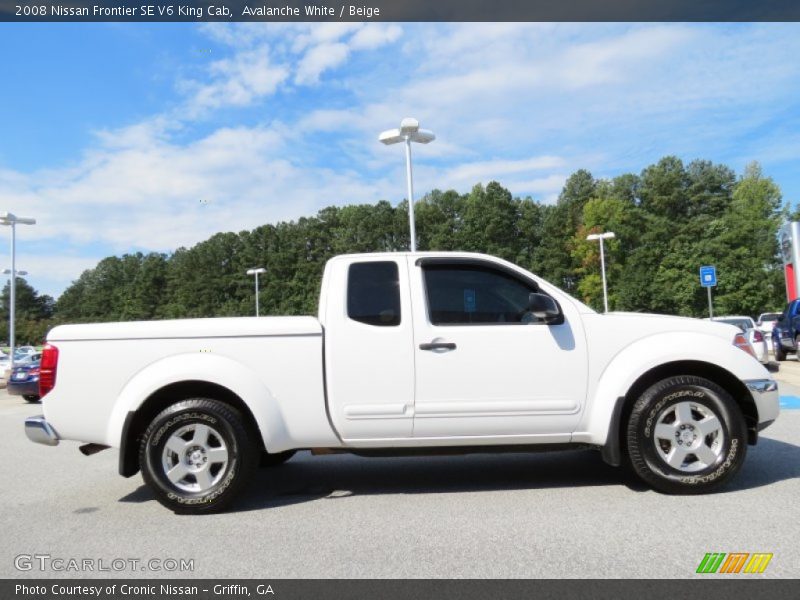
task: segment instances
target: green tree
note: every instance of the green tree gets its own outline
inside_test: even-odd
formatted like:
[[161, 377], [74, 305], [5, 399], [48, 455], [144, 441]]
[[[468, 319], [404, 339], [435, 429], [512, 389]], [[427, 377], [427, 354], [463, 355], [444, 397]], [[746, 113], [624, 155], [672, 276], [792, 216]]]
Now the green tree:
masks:
[[782, 267], [778, 256], [777, 232], [783, 218], [781, 191], [772, 179], [764, 176], [758, 163], [752, 163], [747, 166], [743, 175], [736, 183], [730, 207], [721, 220], [718, 235], [713, 238], [716, 256], [719, 284], [715, 296], [717, 311], [722, 312], [755, 315], [763, 311], [780, 309], [785, 302]]
[[[752, 314], [782, 305], [782, 278], [775, 234], [784, 214], [779, 187], [753, 163], [739, 178], [728, 167], [699, 159], [686, 164], [670, 155], [636, 173], [599, 180], [583, 169], [570, 175], [554, 206], [515, 197], [498, 182], [475, 186], [468, 194], [434, 189], [416, 204], [417, 243], [421, 250], [466, 250], [490, 253], [518, 263], [598, 308], [603, 306], [598, 244], [585, 241], [588, 233], [613, 230], [617, 238], [606, 244], [610, 308], [698, 316], [706, 314], [706, 294], [698, 283], [698, 267], [703, 264], [717, 264], [720, 282], [715, 294], [718, 311]], [[383, 201], [370, 205], [331, 206], [295, 221], [263, 225], [249, 231], [220, 233], [189, 248], [180, 248], [171, 254], [131, 254], [103, 259], [71, 284], [55, 303], [23, 288], [23, 322], [31, 322], [30, 336], [35, 337], [45, 323], [248, 315], [253, 314], [253, 280], [244, 274], [250, 267], [266, 267], [267, 273], [261, 279], [260, 314], [315, 314], [324, 263], [337, 253], [403, 251], [409, 246], [407, 202], [395, 206]]]
[[[52, 297], [46, 294], [40, 295], [23, 277], [17, 277], [15, 289], [15, 340], [18, 345], [39, 344], [44, 337], [41, 324], [50, 323], [54, 310], [54, 302]], [[10, 282], [7, 282], [3, 288], [0, 298], [0, 340], [9, 341], [9, 330]]]
[[555, 206], [548, 206], [543, 210], [541, 244], [534, 253], [534, 264], [536, 272], [558, 286], [570, 292], [576, 292], [579, 284], [580, 266], [579, 260], [573, 256], [573, 244], [576, 231], [582, 225], [583, 207], [596, 193], [597, 182], [587, 170], [579, 170], [568, 178]]

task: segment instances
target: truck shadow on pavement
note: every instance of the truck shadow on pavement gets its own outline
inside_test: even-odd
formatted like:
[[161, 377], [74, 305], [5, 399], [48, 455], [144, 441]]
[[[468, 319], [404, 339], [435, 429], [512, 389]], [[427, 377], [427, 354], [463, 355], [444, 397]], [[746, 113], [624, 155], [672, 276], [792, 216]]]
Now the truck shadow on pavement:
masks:
[[[652, 492], [627, 465], [616, 469], [604, 463], [598, 452], [589, 449], [556, 452], [384, 458], [364, 458], [346, 454], [313, 457], [307, 452], [298, 453], [290, 462], [277, 467], [260, 469], [244, 495], [228, 510], [238, 512], [284, 506], [324, 499], [329, 500], [362, 495], [423, 494], [517, 490], [544, 490], [554, 488], [579, 488], [589, 486], [624, 486], [635, 492]], [[719, 493], [729, 493], [765, 486], [781, 481], [800, 478], [800, 447], [768, 438], [762, 438], [756, 447], [749, 447], [745, 464], [733, 482]], [[155, 499], [147, 487], [142, 486], [119, 500], [123, 502], [145, 502]]]

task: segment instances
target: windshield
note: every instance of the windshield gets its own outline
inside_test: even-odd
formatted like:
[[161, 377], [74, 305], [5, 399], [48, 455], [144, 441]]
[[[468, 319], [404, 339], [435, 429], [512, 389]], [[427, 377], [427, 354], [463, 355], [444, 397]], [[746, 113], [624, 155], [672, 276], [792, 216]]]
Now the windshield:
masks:
[[762, 322], [770, 322], [777, 321], [778, 317], [779, 317], [779, 313], [769, 313], [761, 315], [760, 320]]

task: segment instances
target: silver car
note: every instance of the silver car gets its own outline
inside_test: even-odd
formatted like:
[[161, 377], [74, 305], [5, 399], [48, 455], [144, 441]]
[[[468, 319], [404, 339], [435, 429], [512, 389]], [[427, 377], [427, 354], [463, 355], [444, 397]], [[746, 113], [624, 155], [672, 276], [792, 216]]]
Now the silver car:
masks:
[[769, 363], [767, 339], [762, 330], [758, 328], [754, 320], [748, 316], [722, 316], [713, 318], [714, 321], [727, 323], [736, 326], [745, 334], [753, 349], [756, 357], [763, 365]]

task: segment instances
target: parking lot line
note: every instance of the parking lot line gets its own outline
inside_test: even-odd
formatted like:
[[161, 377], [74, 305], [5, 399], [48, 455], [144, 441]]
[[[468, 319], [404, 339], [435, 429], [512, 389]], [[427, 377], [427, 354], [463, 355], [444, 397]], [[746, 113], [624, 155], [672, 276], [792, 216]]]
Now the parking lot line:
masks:
[[800, 409], [800, 397], [792, 395], [780, 395], [780, 406], [782, 410]]

